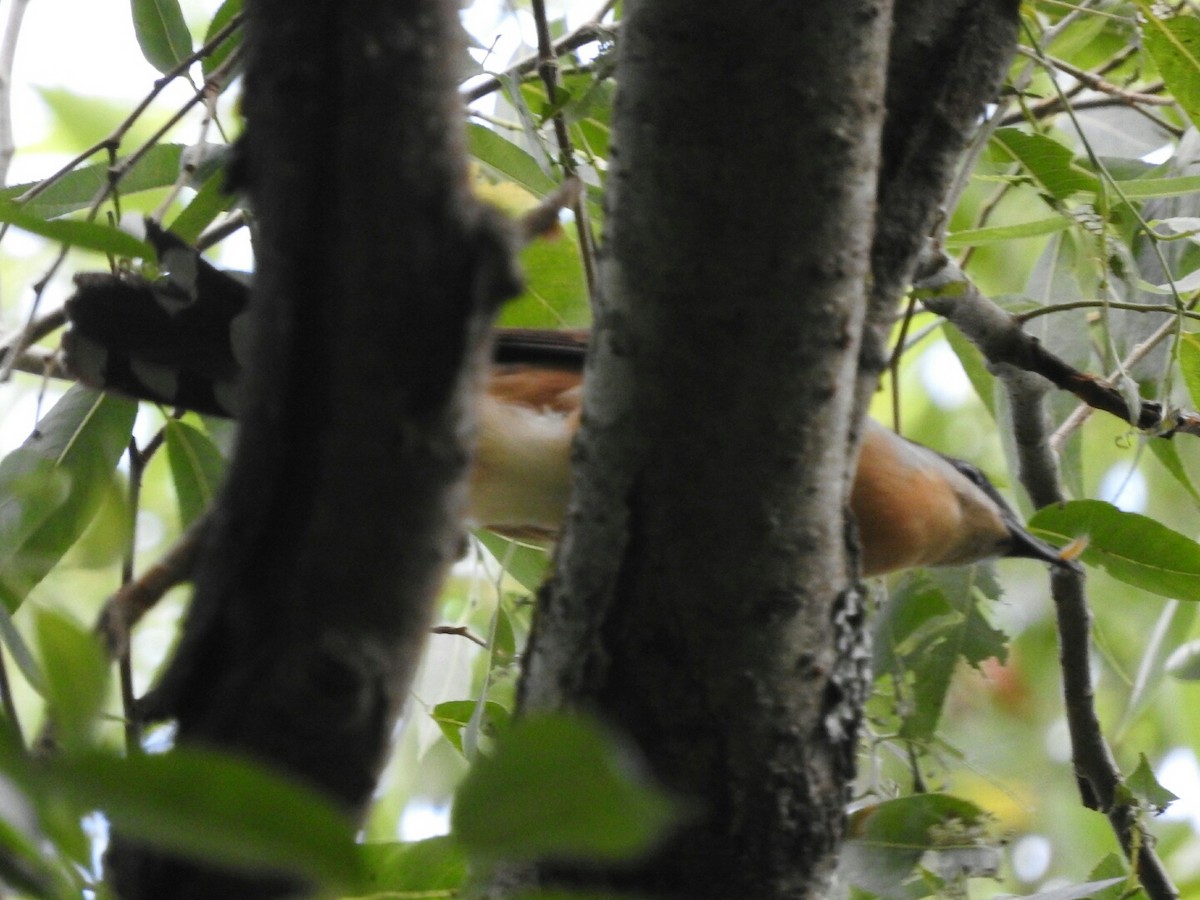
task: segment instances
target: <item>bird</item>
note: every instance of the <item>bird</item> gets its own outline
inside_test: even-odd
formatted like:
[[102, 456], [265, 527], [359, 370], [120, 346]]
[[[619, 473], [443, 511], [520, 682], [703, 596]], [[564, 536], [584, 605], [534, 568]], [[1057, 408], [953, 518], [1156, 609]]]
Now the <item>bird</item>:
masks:
[[[152, 228], [147, 236], [158, 252], [163, 277], [153, 282], [134, 274], [84, 273], [76, 276], [76, 291], [64, 304], [69, 327], [63, 338], [65, 365], [84, 384], [207, 414], [237, 416], [240, 335], [249, 297], [248, 284], [217, 269], [168, 232]], [[570, 448], [581, 421], [584, 364], [590, 335], [584, 330], [501, 328], [494, 333], [492, 370], [479, 408], [479, 426], [469, 485], [470, 523], [514, 539], [546, 543], [555, 539], [564, 520], [571, 493]], [[863, 576], [871, 577], [919, 567], [963, 565], [1001, 557], [1031, 558], [1059, 568], [1077, 569], [1069, 554], [1032, 535], [979, 468], [902, 437], [869, 417], [864, 422], [849, 507], [857, 525]]]

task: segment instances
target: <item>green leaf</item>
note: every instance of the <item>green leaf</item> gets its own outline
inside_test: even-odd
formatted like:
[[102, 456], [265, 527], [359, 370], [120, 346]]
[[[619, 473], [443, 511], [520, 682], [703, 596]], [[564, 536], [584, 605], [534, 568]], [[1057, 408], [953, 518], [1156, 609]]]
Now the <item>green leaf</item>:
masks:
[[1128, 880], [1126, 877], [1115, 877], [1076, 885], [1072, 885], [1053, 889], [1024, 897], [1023, 900], [1098, 900], [1100, 891], [1122, 884]]
[[1142, 39], [1169, 91], [1195, 125], [1200, 124], [1200, 21], [1192, 15], [1178, 15], [1167, 18], [1160, 17], [1151, 3], [1140, 0]]
[[[475, 700], [445, 701], [436, 705], [430, 714], [441, 730], [446, 738], [460, 753], [464, 753], [463, 734], [478, 706]], [[495, 738], [508, 720], [508, 711], [500, 704], [493, 701], [484, 701], [484, 718], [482, 729], [488, 737]]]
[[1178, 356], [1180, 368], [1193, 406], [1200, 406], [1200, 334], [1188, 332], [1181, 335], [1178, 344]]
[[370, 896], [406, 894], [426, 896], [457, 896], [464, 886], [468, 873], [467, 859], [461, 848], [450, 837], [442, 836], [411, 843], [367, 843], [360, 848], [364, 875], [353, 896], [364, 895]]
[[224, 191], [226, 173], [222, 167], [206, 179], [200, 189], [187, 206], [168, 226], [168, 230], [172, 232], [187, 244], [195, 244], [203, 231], [221, 213], [228, 209], [236, 199]]
[[[105, 483], [127, 445], [137, 409], [135, 401], [104, 395], [77, 385], [72, 387], [41, 421], [30, 439], [0, 462], [0, 601], [13, 612], [84, 531], [103, 498]], [[46, 492], [30, 492], [29, 485], [42, 481], [47, 485]]]
[[927, 793], [882, 802], [856, 811], [850, 818], [848, 838], [844, 846], [840, 869], [844, 877], [859, 887], [889, 896], [893, 895], [895, 887], [905, 881], [925, 852], [945, 846], [945, 836], [980, 828], [986, 820], [983, 811], [973, 803], [947, 794]]
[[1178, 197], [1195, 193], [1200, 190], [1200, 176], [1191, 175], [1162, 178], [1145, 178], [1130, 180], [1121, 180], [1114, 183], [1116, 188], [1129, 200]]
[[[213, 74], [242, 43], [242, 28], [235, 31], [202, 60], [202, 71], [205, 79], [209, 79]], [[236, 16], [241, 14], [245, 0], [225, 0], [214, 15], [205, 34], [204, 41], [206, 45]], [[227, 86], [233, 79], [227, 78], [222, 86]]]
[[7, 816], [0, 816], [0, 882], [34, 898], [75, 898], [81, 895], [65, 871], [51, 863], [43, 849], [44, 839], [33, 827], [23, 828], [18, 826], [18, 819], [25, 810], [12, 810], [14, 786], [7, 785], [6, 796], [9, 808], [5, 810]]
[[1101, 185], [1096, 176], [1075, 164], [1074, 155], [1070, 149], [1049, 137], [1027, 133], [1014, 128], [1000, 128], [993, 137], [993, 143], [1021, 165], [1039, 190], [1057, 200], [1062, 200], [1077, 192], [1097, 192]]
[[516, 183], [540, 198], [545, 196], [557, 188], [555, 181], [543, 171], [534, 158], [525, 150], [491, 130], [471, 123], [468, 127], [468, 148], [470, 153], [486, 169], [496, 176]]
[[7, 649], [25, 679], [38, 694], [44, 696], [46, 680], [32, 651], [18, 630], [8, 609], [4, 604], [0, 604], [0, 645]]
[[503, 567], [505, 572], [531, 593], [535, 593], [544, 581], [549, 563], [549, 556], [546, 550], [511, 540], [487, 531], [477, 530], [473, 534], [479, 541], [497, 560]]
[[[1088, 873], [1092, 892], [1087, 896], [1092, 900], [1148, 900], [1144, 890], [1139, 887], [1136, 874], [1131, 871], [1125, 859], [1115, 853], [1109, 853]], [[1073, 896], [1067, 900], [1076, 900]]]
[[179, 504], [181, 524], [186, 527], [202, 515], [212, 502], [226, 470], [226, 461], [214, 443], [199, 429], [173, 418], [166, 424], [166, 443], [171, 471]]
[[[1177, 482], [1200, 505], [1200, 494], [1187, 471], [1180, 456], [1177, 442], [1173, 440], [1159, 439], [1151, 439], [1147, 443], [1152, 453]], [[1189, 379], [1188, 388], [1189, 392], [1193, 389]], [[1200, 358], [1195, 361], [1200, 364]]]
[[52, 609], [38, 608], [36, 615], [36, 631], [45, 680], [45, 693], [56, 728], [56, 737], [69, 752], [83, 750], [93, 745], [95, 729], [108, 693], [109, 669], [107, 658], [94, 634], [67, 616]]
[[987, 362], [981, 351], [948, 322], [942, 325], [942, 333], [961, 364], [976, 394], [993, 418], [996, 414], [994, 389], [996, 380], [989, 370]]
[[93, 250], [117, 257], [153, 259], [155, 254], [147, 243], [111, 225], [75, 220], [46, 220], [9, 199], [0, 199], [0, 222], [8, 223], [23, 230], [46, 237], [64, 244]]
[[523, 294], [505, 305], [500, 322], [504, 326], [554, 328], [585, 325], [590, 317], [586, 279], [577, 242], [573, 234], [552, 239], [543, 239], [532, 242], [521, 252], [520, 263], [526, 277]]
[[131, 0], [131, 5], [135, 34], [144, 58], [158, 71], [165, 74], [176, 67], [193, 52], [192, 38], [177, 0]]
[[327, 885], [349, 885], [361, 880], [353, 824], [328, 801], [306, 788], [256, 764], [207, 750], [177, 748], [165, 754], [139, 754], [123, 759], [101, 754], [70, 755], [49, 761], [38, 771], [42, 795], [62, 797], [80, 811], [101, 809], [117, 832], [166, 851], [245, 870], [297, 873]]
[[950, 685], [960, 660], [976, 667], [988, 658], [1006, 659], [1006, 636], [988, 623], [979, 606], [984, 568], [963, 566], [954, 570], [914, 573], [899, 584], [875, 624], [873, 636], [875, 672], [891, 674], [913, 700], [903, 710], [900, 732], [904, 738], [926, 740], [936, 731]]
[[[42, 219], [49, 219], [90, 206], [108, 181], [109, 166], [105, 164], [96, 164], [75, 170], [64, 176], [36, 197], [22, 204], [24, 212]], [[125, 195], [173, 185], [179, 176], [182, 144], [161, 144], [153, 148], [134, 165], [120, 183], [120, 192]], [[41, 183], [34, 181], [0, 190], [0, 198], [11, 200], [21, 197]]]
[[1070, 218], [1063, 216], [1054, 217], [1004, 226], [994, 226], [962, 230], [948, 234], [944, 244], [949, 248], [955, 249], [964, 247], [1003, 243], [1019, 239], [1039, 237], [1069, 229], [1074, 224]]
[[1200, 600], [1200, 545], [1181, 534], [1146, 516], [1123, 511], [1105, 501], [1081, 500], [1043, 508], [1030, 519], [1029, 526], [1034, 533], [1057, 544], [1064, 544], [1077, 538], [1087, 538], [1087, 545], [1080, 556], [1085, 563], [1103, 568], [1114, 578], [1149, 592], [1182, 600]]
[[1140, 753], [1138, 766], [1126, 779], [1125, 784], [1139, 801], [1146, 805], [1156, 814], [1163, 812], [1168, 806], [1179, 798], [1157, 782], [1152, 769], [1144, 753]]
[[628, 751], [591, 720], [563, 715], [541, 715], [521, 719], [503, 736], [493, 757], [481, 757], [458, 790], [453, 811], [453, 834], [471, 854], [490, 859], [531, 860], [541, 858], [608, 860], [634, 859], [652, 848], [680, 816], [674, 804], [638, 772]]

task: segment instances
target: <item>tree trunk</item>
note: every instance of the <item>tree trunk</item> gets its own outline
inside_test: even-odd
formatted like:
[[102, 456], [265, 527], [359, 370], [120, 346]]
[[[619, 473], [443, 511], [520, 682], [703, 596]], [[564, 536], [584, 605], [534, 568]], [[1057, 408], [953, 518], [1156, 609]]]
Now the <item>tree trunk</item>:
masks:
[[865, 684], [860, 595], [854, 585], [844, 513], [852, 453], [856, 367], [869, 272], [890, 3], [875, 1], [743, 4], [736, 12], [674, 0], [628, 3], [622, 28], [607, 232], [571, 515], [558, 553], [558, 574], [544, 592], [521, 695], [525, 711], [566, 706], [596, 710], [636, 740], [667, 787], [698, 804], [699, 819], [636, 873], [576, 872], [569, 879], [621, 885], [662, 897], [821, 897], [840, 834]]
[[[247, 0], [247, 124], [241, 173], [260, 224], [248, 393], [239, 444], [203, 557], [183, 642], [151, 705], [178, 720], [178, 743], [219, 746], [270, 762], [324, 790], [354, 815], [365, 809], [423, 644], [444, 571], [459, 548], [472, 409], [487, 358], [486, 334], [499, 301], [515, 289], [506, 234], [468, 192], [455, 66], [463, 49], [453, 0], [291, 3], [287, 0]], [[160, 856], [118, 840], [111, 857], [123, 897], [268, 897], [297, 889], [278, 879], [240, 877]]]
[[574, 707], [596, 712], [635, 738], [662, 783], [695, 804], [698, 816], [664, 848], [633, 871], [541, 866], [540, 881], [626, 888], [655, 897], [825, 898], [840, 838], [867, 679], [862, 617], [844, 511], [857, 423], [886, 357], [886, 337], [920, 248], [930, 232], [961, 151], [1015, 46], [1016, 0], [897, 0], [895, 19], [887, 1], [742, 4], [735, 15], [673, 0], [628, 2], [621, 36], [607, 233], [571, 511], [552, 580], [543, 591], [521, 694], [523, 711]]

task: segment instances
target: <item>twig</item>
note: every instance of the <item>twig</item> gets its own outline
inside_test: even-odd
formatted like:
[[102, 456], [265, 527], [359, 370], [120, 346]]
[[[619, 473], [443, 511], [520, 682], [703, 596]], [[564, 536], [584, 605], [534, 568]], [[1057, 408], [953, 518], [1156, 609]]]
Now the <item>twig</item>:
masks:
[[1142, 429], [1160, 429], [1164, 426], [1162, 405], [1152, 400], [1142, 400], [1139, 410], [1130, 411], [1124, 396], [1103, 379], [1076, 369], [1044, 347], [1037, 339], [1021, 330], [1019, 321], [982, 294], [961, 270], [942, 253], [927, 254], [919, 266], [915, 292], [926, 308], [946, 318], [980, 349], [991, 365], [1009, 365], [1016, 369], [1041, 375], [1054, 385], [1075, 395], [1091, 408], [1100, 409]]
[[[1107, 81], [1095, 73], [1079, 68], [1064, 60], [1023, 47], [1018, 47], [1018, 52], [1031, 59], [1048, 62], [1052, 67], [1069, 75], [1087, 87], [1118, 99], [1129, 105], [1143, 104], [1169, 106], [1175, 103], [1173, 98], [1159, 96], [1155, 93], [1131, 91]], [[1163, 82], [1157, 82], [1157, 89], [1162, 90]], [[1154, 86], [1150, 86], [1147, 90], [1154, 90]]]
[[29, 0], [11, 0], [8, 18], [0, 48], [0, 185], [7, 184], [8, 170], [15, 152], [11, 104], [14, 66], [19, 36], [24, 16]]
[[251, 216], [243, 209], [238, 209], [227, 217], [224, 222], [205, 231], [197, 240], [196, 247], [198, 251], [203, 251], [213, 246], [249, 224]]
[[572, 207], [577, 203], [583, 192], [581, 179], [573, 176], [564, 181], [554, 192], [548, 195], [535, 207], [524, 213], [517, 223], [520, 240], [523, 246], [544, 235], [559, 225], [558, 215], [562, 209]]
[[435, 626], [430, 629], [431, 634], [460, 636], [465, 638], [481, 647], [486, 649], [488, 645], [487, 641], [474, 634], [465, 626]]
[[[116, 149], [129, 131], [153, 101], [172, 81], [186, 73], [192, 64], [210, 55], [241, 25], [243, 15], [237, 14], [211, 39], [167, 73], [155, 81], [152, 89], [135, 108], [110, 134], [79, 154], [51, 175], [40, 181], [15, 200], [20, 204], [35, 198], [98, 152]], [[203, 86], [197, 93], [203, 94]]]
[[1058, 302], [1053, 305], [1013, 314], [1014, 320], [1020, 324], [1024, 324], [1036, 318], [1062, 311], [1081, 309], [1101, 309], [1105, 308], [1147, 313], [1160, 313], [1200, 320], [1200, 313], [1190, 309], [1181, 309], [1176, 306], [1161, 304], [1142, 304], [1129, 302], [1108, 300], [1079, 300]]
[[[551, 40], [544, 0], [533, 0], [533, 7], [538, 47], [538, 71], [546, 87], [550, 108], [555, 110], [552, 121], [559, 150], [560, 164], [567, 179], [576, 178], [577, 172], [572, 145], [564, 113], [558, 104], [559, 86], [559, 75], [556, 49]], [[589, 299], [594, 298], [596, 278], [592, 237], [581, 191], [572, 204]]]
[[62, 327], [66, 323], [65, 310], [57, 309], [39, 318], [30, 321], [24, 329], [10, 340], [0, 344], [0, 362], [21, 342], [17, 338], [26, 340], [26, 348]]
[[[1142, 825], [1138, 803], [1124, 799], [1123, 778], [1102, 731], [1096, 709], [1091, 673], [1091, 614], [1087, 602], [1084, 577], [1081, 572], [1057, 568], [1051, 574], [1051, 589], [1056, 611], [1065, 712], [1071, 737], [1074, 766], [1084, 805], [1105, 814], [1150, 900], [1173, 900], [1179, 896]], [[1055, 453], [1050, 449], [1048, 424], [1042, 404], [1046, 384], [1029, 373], [1008, 371], [1003, 379], [1011, 400], [1013, 425], [1020, 470], [1020, 478], [1034, 505], [1040, 507], [1063, 501]]]
[[185, 530], [162, 558], [136, 579], [127, 582], [107, 600], [93, 629], [102, 638], [111, 658], [118, 658], [128, 653], [130, 637], [133, 628], [171, 588], [190, 579], [210, 516], [206, 514], [197, 519]]
[[[154, 88], [125, 120], [107, 137], [17, 198], [15, 202], [22, 203], [35, 198], [96, 152], [105, 151], [114, 156], [124, 136], [153, 100], [170, 82], [184, 74], [193, 63], [209, 55], [241, 25], [240, 13], [200, 48], [155, 82]], [[128, 173], [195, 104], [203, 99], [209, 83], [205, 82], [179, 110], [140, 147], [118, 165], [110, 165], [108, 179], [92, 199], [86, 221], [94, 220], [103, 202], [115, 193], [118, 184]], [[15, 354], [0, 362], [0, 382], [7, 380], [12, 370], [12, 363], [30, 344], [30, 327], [37, 317], [45, 287], [66, 258], [68, 247], [64, 245], [47, 271], [35, 286], [35, 295], [26, 324], [13, 346]], [[8, 223], [0, 226], [0, 240], [7, 233]]]
[[[139, 450], [136, 440], [131, 437], [128, 450], [129, 468], [129, 513], [130, 517], [126, 550], [122, 564], [122, 587], [130, 584], [133, 580], [137, 539], [137, 518], [143, 477], [146, 465], [163, 441], [165, 431], [161, 428], [143, 452]], [[137, 754], [141, 748], [141, 726], [136, 711], [136, 698], [134, 692], [130, 647], [128, 640], [117, 657], [124, 721], [127, 754]]]
[[[615, 0], [607, 0], [597, 12], [587, 21], [553, 44], [553, 51], [557, 56], [598, 41], [610, 40], [618, 29], [618, 25], [606, 26], [601, 24], [602, 19], [615, 5]], [[541, 61], [540, 53], [519, 61], [499, 76], [491, 76], [462, 92], [466, 102], [473, 102], [502, 89], [506, 80], [517, 79], [538, 69]]]

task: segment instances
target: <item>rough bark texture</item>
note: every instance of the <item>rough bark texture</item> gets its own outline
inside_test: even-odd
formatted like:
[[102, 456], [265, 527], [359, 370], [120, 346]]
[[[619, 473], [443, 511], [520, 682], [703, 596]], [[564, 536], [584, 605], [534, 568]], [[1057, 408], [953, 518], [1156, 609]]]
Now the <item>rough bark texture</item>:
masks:
[[936, 232], [946, 191], [968, 141], [977, 126], [985, 103], [994, 98], [1016, 48], [1019, 0], [896, 0], [894, 28], [889, 52], [886, 125], [884, 130], [875, 238], [872, 250], [872, 281], [867, 329], [862, 342], [861, 387], [863, 398], [869, 396], [888, 357], [888, 339], [897, 300], [909, 286], [921, 247]]
[[[574, 707], [595, 711], [636, 738], [665, 785], [698, 802], [701, 816], [632, 873], [541, 867], [539, 880], [623, 886], [656, 897], [823, 898], [840, 835], [864, 686], [861, 623], [846, 545], [843, 510], [855, 425], [885, 358], [886, 334], [966, 140], [998, 83], [1014, 48], [1017, 0], [898, 0], [889, 50], [889, 2], [751, 3], [734, 16], [674, 0], [629, 1], [622, 33], [608, 230], [571, 513], [552, 582], [544, 589], [522, 690], [523, 709]], [[881, 79], [887, 56], [887, 128], [880, 129]]]
[[694, 897], [822, 897], [838, 838], [855, 749], [862, 647], [844, 524], [858, 341], [865, 307], [890, 4], [876, 0], [749, 3], [736, 12], [675, 0], [628, 3], [620, 47], [615, 166], [609, 178], [608, 240], [601, 261], [601, 297], [589, 366], [574, 502], [558, 558], [558, 576], [546, 587], [523, 687], [524, 710], [570, 706], [594, 709], [636, 739], [667, 786], [698, 803], [702, 817], [635, 873], [544, 871], [545, 876], [628, 886], [651, 896]]
[[[247, 130], [243, 175], [261, 225], [247, 407], [239, 445], [202, 561], [183, 643], [153, 701], [157, 713], [177, 716], [179, 743], [215, 745], [269, 761], [321, 788], [354, 814], [366, 805], [420, 651], [441, 577], [461, 542], [460, 515], [472, 407], [492, 312], [514, 286], [505, 234], [467, 191], [454, 65], [461, 50], [456, 4], [450, 0], [291, 3], [287, 0], [248, 0]], [[124, 898], [268, 897], [296, 889], [283, 881], [237, 877], [154, 855], [118, 840], [112, 858]]]

